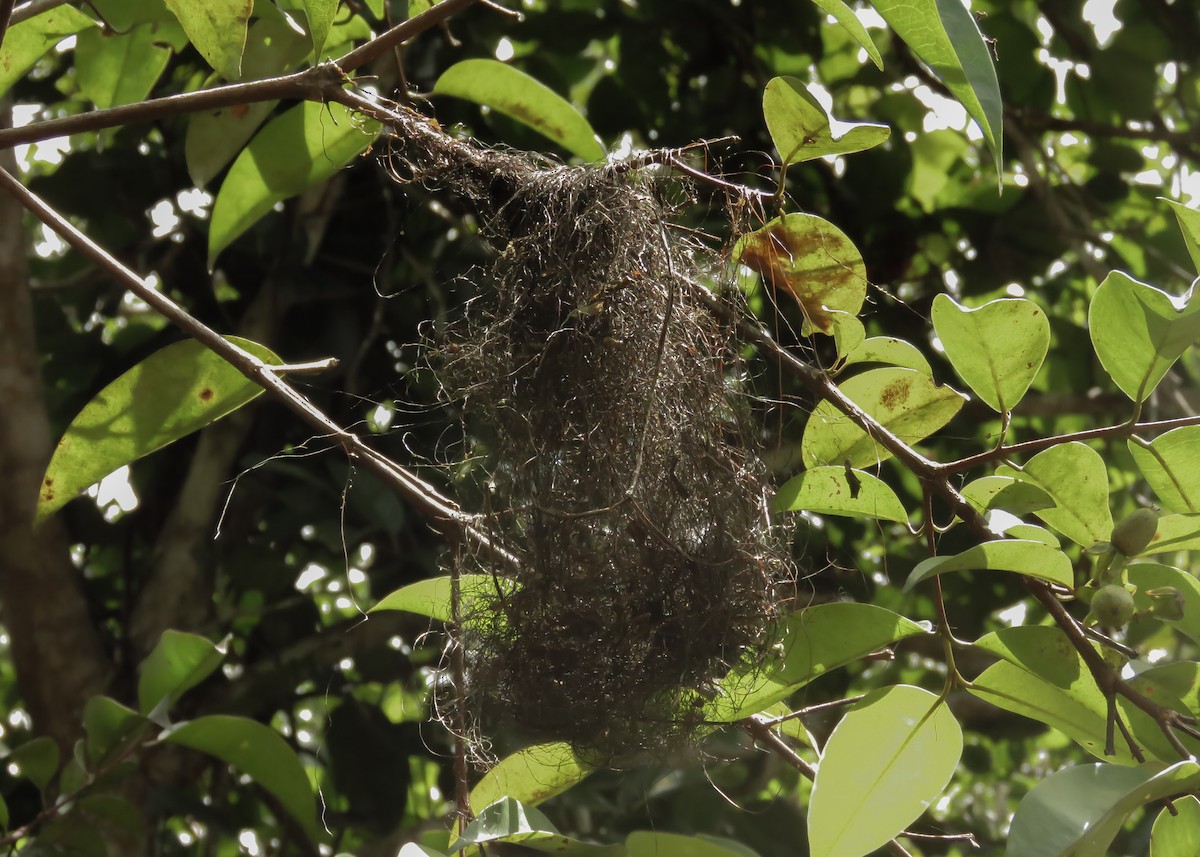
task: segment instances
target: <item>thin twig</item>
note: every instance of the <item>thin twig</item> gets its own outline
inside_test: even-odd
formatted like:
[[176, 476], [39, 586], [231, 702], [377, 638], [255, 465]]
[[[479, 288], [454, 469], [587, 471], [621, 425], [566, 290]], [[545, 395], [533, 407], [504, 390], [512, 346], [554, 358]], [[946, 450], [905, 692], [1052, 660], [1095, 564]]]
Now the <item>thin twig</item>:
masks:
[[764, 724], [768, 726], [774, 726], [784, 722], [837, 708], [855, 704], [863, 699], [864, 695], [853, 696], [827, 702], [816, 704], [799, 709], [780, 716], [763, 720]]
[[331, 92], [342, 87], [346, 75], [389, 49], [437, 25], [479, 0], [444, 0], [429, 9], [401, 23], [366, 43], [336, 59], [292, 74], [245, 83], [236, 83], [193, 92], [146, 100], [138, 103], [32, 123], [18, 128], [0, 129], [0, 149], [54, 137], [155, 120], [168, 117], [238, 105], [285, 99], [327, 100]]
[[222, 337], [160, 291], [151, 286], [94, 242], [6, 171], [0, 169], [0, 187], [14, 196], [24, 207], [55, 232], [70, 246], [99, 267], [183, 331], [229, 362], [251, 380], [261, 386], [319, 432], [337, 440], [350, 457], [361, 461], [421, 511], [440, 532], [469, 539], [511, 566], [517, 559], [498, 545], [493, 545], [485, 534], [475, 526], [475, 516], [464, 513], [456, 504], [413, 473], [365, 444], [361, 438], [337, 424], [280, 377], [277, 367], [271, 367]]
[[1136, 433], [1157, 432], [1185, 426], [1200, 425], [1200, 416], [1191, 416], [1166, 420], [1132, 423], [1128, 422], [1049, 437], [1041, 438], [1003, 446], [937, 466], [942, 474], [950, 474], [964, 472], [983, 464], [1004, 459], [1013, 456], [1034, 453], [1064, 443], [1115, 437], [1127, 437]]

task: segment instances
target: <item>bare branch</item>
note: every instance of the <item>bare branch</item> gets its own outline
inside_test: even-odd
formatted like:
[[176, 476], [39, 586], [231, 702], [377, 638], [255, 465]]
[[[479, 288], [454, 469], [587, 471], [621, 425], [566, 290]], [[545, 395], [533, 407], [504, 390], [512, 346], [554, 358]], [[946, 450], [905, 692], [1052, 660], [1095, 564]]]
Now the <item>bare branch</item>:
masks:
[[156, 120], [168, 117], [238, 105], [285, 99], [324, 101], [344, 84], [347, 72], [355, 70], [390, 48], [437, 25], [478, 0], [444, 0], [337, 59], [292, 74], [245, 83], [236, 83], [193, 92], [152, 99], [132, 104], [29, 124], [18, 128], [0, 130], [0, 149], [54, 137]]
[[44, 12], [64, 4], [68, 0], [30, 0], [14, 8], [11, 16], [10, 25], [15, 25]]
[[485, 548], [506, 563], [513, 564], [516, 559], [498, 546], [493, 546], [489, 538], [474, 526], [474, 517], [461, 511], [458, 506], [416, 475], [365, 444], [362, 439], [338, 425], [260, 360], [229, 342], [197, 319], [163, 293], [157, 290], [95, 243], [6, 171], [0, 170], [0, 187], [18, 199], [24, 207], [55, 232], [71, 247], [98, 266], [182, 330], [228, 361], [248, 378], [261, 386], [319, 432], [336, 440], [352, 459], [358, 460], [382, 478], [426, 516], [434, 527], [445, 534], [465, 538]]
[[2, 47], [4, 39], [12, 18], [15, 4], [15, 0], [0, 0], [0, 47]]

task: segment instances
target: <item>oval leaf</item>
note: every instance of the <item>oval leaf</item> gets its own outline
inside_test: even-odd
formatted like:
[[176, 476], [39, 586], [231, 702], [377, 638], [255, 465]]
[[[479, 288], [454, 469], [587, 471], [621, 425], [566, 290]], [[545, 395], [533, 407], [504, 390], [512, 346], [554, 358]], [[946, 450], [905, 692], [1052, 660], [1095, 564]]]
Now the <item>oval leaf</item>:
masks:
[[625, 857], [756, 857], [755, 853], [742, 844], [703, 835], [691, 836], [655, 831], [636, 831], [628, 835], [625, 842]]
[[88, 30], [79, 34], [76, 45], [75, 60], [80, 89], [97, 107], [104, 108], [141, 101], [147, 96], [165, 69], [173, 52], [163, 44], [156, 24], [143, 24], [123, 33], [103, 32], [99, 30]]
[[888, 485], [870, 473], [842, 467], [819, 467], [808, 470], [789, 480], [780, 487], [774, 501], [775, 508], [780, 511], [802, 510], [816, 513], [870, 518], [907, 523], [907, 514], [900, 500]]
[[115, 754], [144, 737], [152, 725], [147, 718], [107, 696], [93, 696], [84, 706], [83, 723], [87, 738], [87, 764], [93, 769], [108, 761]]
[[884, 67], [882, 59], [877, 48], [865, 27], [859, 20], [853, 9], [841, 0], [813, 0], [814, 4], [834, 18], [840, 25], [844, 27], [860, 46], [865, 50], [872, 61], [881, 71]]
[[927, 629], [891, 611], [873, 605], [853, 603], [831, 603], [810, 607], [787, 618], [781, 625], [776, 643], [763, 663], [731, 671], [718, 685], [719, 696], [705, 707], [705, 720], [717, 722], [732, 722], [759, 712], [789, 696], [793, 692], [824, 673], [860, 659], [906, 637], [927, 633]]
[[506, 757], [488, 771], [470, 793], [470, 806], [488, 806], [504, 797], [510, 797], [526, 804], [535, 805], [559, 794], [586, 778], [596, 768], [578, 756], [570, 745], [564, 742], [554, 742], [532, 746]]
[[1040, 541], [1022, 540], [997, 540], [983, 543], [956, 555], [932, 557], [918, 564], [905, 584], [904, 591], [909, 590], [922, 581], [945, 572], [969, 570], [987, 570], [1013, 572], [1069, 587], [1073, 586], [1073, 566], [1065, 553]]
[[[944, 426], [961, 408], [967, 398], [948, 386], [937, 386], [929, 376], [913, 370], [893, 367], [867, 371], [839, 385], [841, 390], [869, 415], [908, 444], [915, 444]], [[870, 467], [891, 457], [891, 453], [881, 447], [857, 425], [827, 401], [822, 401], [813, 411], [805, 428], [801, 445], [803, 462], [810, 468], [823, 465], [848, 464], [852, 467]]]
[[1143, 556], [1184, 551], [1200, 550], [1200, 513], [1167, 515], [1160, 518], [1158, 529], [1151, 543], [1138, 556]]
[[531, 806], [527, 806], [509, 797], [504, 797], [480, 811], [462, 833], [448, 853], [453, 854], [471, 845], [486, 843], [510, 843], [547, 851], [561, 851], [570, 847], [584, 844], [561, 834], [543, 813]]
[[283, 113], [264, 126], [237, 158], [223, 181], [213, 204], [208, 254], [210, 268], [219, 253], [278, 203], [331, 176], [367, 148], [379, 133], [380, 125], [373, 120], [362, 120], [338, 103], [305, 102]]
[[[1096, 683], [1085, 663], [1064, 633], [1055, 627], [1021, 626], [990, 633], [975, 642], [977, 647], [1004, 659], [1004, 663], [991, 665], [968, 689], [976, 695], [1006, 710], [1018, 713], [1057, 728], [1099, 759], [1122, 764], [1137, 764], [1124, 741], [1115, 741], [1115, 755], [1104, 754], [1108, 708], [1107, 699]], [[1147, 755], [1165, 761], [1174, 761], [1179, 757], [1155, 720], [1119, 696], [1116, 704], [1121, 716]], [[1141, 687], [1165, 707], [1185, 710], [1183, 702], [1174, 698], [1168, 687]], [[1190, 745], [1193, 740], [1184, 736], [1181, 740]]]
[[[117, 469], [195, 431], [228, 414], [262, 394], [263, 390], [229, 363], [195, 340], [186, 340], [163, 348], [111, 383], [92, 399], [72, 422], [56, 448], [41, 485], [35, 521], [39, 523], [90, 486]], [[261, 345], [234, 336], [226, 339], [267, 363], [282, 363], [276, 355]]]
[[[448, 575], [418, 581], [386, 595], [367, 612], [374, 612], [384, 610], [405, 611], [429, 617], [444, 622], [450, 622], [452, 617], [452, 579]], [[460, 594], [465, 599], [470, 599], [475, 592], [484, 595], [495, 594], [495, 586], [507, 587], [511, 585], [509, 581], [499, 580], [488, 574], [469, 574], [460, 576]]]
[[455, 63], [440, 76], [433, 89], [434, 94], [453, 96], [489, 107], [533, 129], [585, 161], [597, 161], [605, 158], [605, 151], [590, 124], [570, 103], [536, 79], [509, 65], [492, 59], [472, 59]]
[[944, 293], [935, 297], [932, 308], [932, 320], [947, 357], [965, 383], [995, 411], [1009, 413], [1025, 394], [1044, 361], [1050, 345], [1050, 326], [1045, 313], [1030, 300], [1011, 298], [996, 300], [975, 309], [966, 309]]
[[241, 78], [241, 65], [248, 24], [254, 5], [253, 0], [166, 0], [166, 5], [180, 22], [192, 43], [208, 63], [223, 77], [231, 81]]
[[932, 369], [925, 357], [918, 348], [907, 341], [892, 337], [881, 336], [864, 339], [856, 348], [846, 355], [842, 363], [843, 367], [858, 364], [868, 364], [872, 363], [909, 368], [932, 376]]
[[772, 220], [759, 229], [741, 237], [734, 248], [733, 258], [759, 275], [777, 293], [786, 292], [799, 303], [804, 316], [802, 334], [807, 336], [817, 332], [834, 335], [836, 312], [858, 315], [865, 298], [867, 283], [865, 264], [853, 242], [837, 227], [815, 215], [792, 213]]
[[887, 125], [842, 122], [831, 117], [799, 79], [792, 77], [777, 77], [768, 82], [763, 95], [763, 111], [768, 129], [784, 164], [797, 163], [826, 156], [862, 151], [884, 143], [891, 134]]
[[1166, 509], [1178, 513], [1200, 512], [1200, 426], [1184, 426], [1167, 432], [1150, 443], [1128, 440], [1128, 448], [1142, 474]]
[[1134, 597], [1136, 609], [1140, 612], [1149, 610], [1153, 601], [1146, 595], [1146, 591], [1172, 586], [1178, 591], [1183, 612], [1180, 620], [1163, 620], [1193, 641], [1200, 643], [1200, 581], [1182, 570], [1161, 564], [1148, 562], [1138, 562], [1127, 565], [1128, 580], [1139, 588]]
[[283, 807], [301, 826], [311, 840], [318, 838], [314, 796], [306, 773], [296, 754], [272, 728], [247, 718], [225, 715], [208, 715], [176, 726], [162, 733], [161, 740], [200, 751], [218, 758], [249, 776], [262, 788], [276, 798]]
[[[278, 101], [266, 101], [195, 113], [189, 118], [184, 150], [189, 176], [198, 188], [205, 186], [233, 159], [277, 105]], [[309, 52], [310, 42], [301, 33], [297, 33], [290, 19], [278, 13], [257, 20], [249, 29], [243, 59], [243, 77], [250, 80], [282, 74], [296, 65]]]
[[1200, 272], [1200, 210], [1169, 199], [1164, 199], [1174, 211], [1190, 257], [1195, 268]]
[[1194, 857], [1200, 853], [1200, 801], [1193, 795], [1189, 795], [1172, 802], [1176, 815], [1165, 809], [1160, 812], [1153, 825], [1150, 838], [1150, 857]]
[[1103, 281], [1093, 297], [1089, 308], [1088, 321], [1092, 342], [1101, 363], [1119, 389], [1136, 402], [1144, 401], [1183, 352], [1200, 337], [1200, 301], [1194, 300], [1195, 285], [1177, 299], [1120, 271], [1113, 271]]
[[164, 699], [167, 706], [174, 704], [182, 694], [202, 681], [215, 671], [226, 654], [225, 646], [218, 646], [203, 636], [167, 629], [158, 643], [141, 665], [138, 686], [138, 702], [140, 711], [148, 716]]
[[8, 90], [14, 83], [25, 75], [42, 56], [65, 38], [95, 25], [92, 19], [77, 9], [67, 5], [59, 5], [12, 26], [6, 31], [0, 51], [0, 94]]
[[1074, 442], [1053, 447], [1037, 454], [1021, 467], [1001, 465], [995, 473], [1037, 486], [1054, 500], [1054, 508], [1034, 510], [1034, 514], [1066, 537], [1085, 547], [1108, 540], [1114, 527], [1108, 503], [1109, 491], [1107, 466], [1098, 452], [1082, 443]]
[[809, 846], [814, 857], [861, 857], [888, 842], [925, 811], [949, 783], [962, 753], [962, 731], [956, 719], [938, 696], [916, 687], [898, 685], [871, 692], [842, 719], [828, 740], [813, 785], [808, 818]]
[[1178, 763], [1164, 770], [1138, 769], [1106, 764], [1083, 765], [1057, 772], [1036, 785], [1020, 802], [1014, 815], [1006, 851], [1012, 857], [1055, 857], [1067, 853], [1085, 857], [1103, 857], [1129, 814], [1151, 802], [1173, 794], [1190, 791], [1200, 782], [1200, 766], [1191, 761]]
[[937, 75], [977, 122], [994, 157], [999, 176], [1003, 164], [1002, 147], [1003, 109], [999, 87], [990, 52], [972, 14], [957, 0], [872, 0], [872, 5], [921, 60]]

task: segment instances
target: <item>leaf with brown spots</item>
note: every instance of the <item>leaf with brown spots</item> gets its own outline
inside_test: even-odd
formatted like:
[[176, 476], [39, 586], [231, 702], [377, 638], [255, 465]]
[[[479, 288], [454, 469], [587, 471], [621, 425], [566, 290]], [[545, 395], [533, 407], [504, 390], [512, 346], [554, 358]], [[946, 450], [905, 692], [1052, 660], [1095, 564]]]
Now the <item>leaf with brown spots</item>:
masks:
[[816, 332], [833, 335], [835, 327], [834, 314], [840, 312], [857, 316], [865, 298], [867, 282], [864, 261], [851, 240], [835, 226], [815, 215], [792, 213], [770, 221], [761, 228], [742, 237], [735, 248], [734, 258], [741, 264], [757, 273], [776, 293], [786, 292], [798, 302], [804, 315], [802, 335], [810, 335]]
[[[917, 443], [948, 423], [961, 408], [967, 397], [947, 386], [939, 386], [926, 374], [906, 368], [890, 367], [867, 371], [838, 385], [843, 392], [881, 425], [909, 445]], [[827, 401], [823, 401], [813, 411], [806, 426], [801, 445], [803, 461], [808, 468], [847, 462], [854, 468], [867, 468], [892, 456], [878, 442]]]
[[[99, 392], [74, 419], [57, 446], [42, 483], [35, 521], [42, 521], [94, 483], [110, 473], [234, 411], [262, 393], [262, 388], [242, 375], [236, 368], [192, 339], [165, 347], [134, 367]], [[267, 363], [280, 364], [279, 358], [264, 346], [231, 336], [227, 339]]]

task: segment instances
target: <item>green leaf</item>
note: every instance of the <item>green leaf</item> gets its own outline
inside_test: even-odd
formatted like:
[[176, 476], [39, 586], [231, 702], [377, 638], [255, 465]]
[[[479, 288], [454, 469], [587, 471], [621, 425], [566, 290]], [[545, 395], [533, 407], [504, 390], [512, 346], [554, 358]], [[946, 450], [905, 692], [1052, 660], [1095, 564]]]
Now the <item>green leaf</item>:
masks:
[[655, 831], [636, 831], [629, 834], [625, 842], [626, 857], [757, 857], [754, 851], [742, 844], [707, 836], [691, 836]]
[[1119, 389], [1138, 403], [1145, 401], [1179, 356], [1200, 337], [1200, 301], [1194, 301], [1195, 285], [1178, 299], [1154, 287], [1136, 280], [1121, 271], [1113, 271], [1103, 281], [1091, 300], [1088, 316], [1091, 339], [1101, 363]]
[[4, 799], [0, 796], [0, 831], [3, 831], [7, 832], [10, 824], [10, 816], [7, 804]]
[[[43, 480], [35, 520], [40, 523], [84, 490], [113, 471], [206, 426], [261, 395], [264, 390], [223, 359], [195, 340], [187, 340], [162, 348], [104, 388], [78, 413], [57, 445]], [[282, 363], [277, 356], [261, 345], [234, 336], [227, 340], [267, 363]]]
[[926, 358], [918, 348], [907, 341], [892, 337], [881, 336], [864, 339], [854, 350], [847, 354], [842, 362], [842, 368], [857, 364], [869, 364], [874, 363], [909, 368], [931, 376], [933, 372]]
[[944, 293], [934, 298], [931, 315], [935, 330], [949, 360], [959, 375], [976, 394], [995, 411], [1009, 413], [1024, 395], [1040, 369], [1050, 345], [1050, 325], [1045, 313], [1032, 301], [1016, 298], [995, 300], [975, 309], [966, 309]]
[[309, 24], [312, 53], [313, 57], [319, 57], [324, 46], [339, 5], [339, 0], [303, 0]]
[[1200, 211], [1176, 201], [1161, 198], [1170, 205], [1175, 214], [1190, 257], [1195, 268], [1200, 272]]
[[843, 26], [859, 45], [865, 50], [872, 61], [881, 71], [884, 67], [883, 61], [875, 44], [868, 32], [851, 8], [841, 0], [812, 0], [815, 4], [829, 15], [835, 18], [839, 24]]
[[[421, 580], [403, 587], [385, 596], [367, 612], [374, 612], [384, 610], [404, 611], [426, 616], [439, 621], [450, 622], [452, 617], [451, 588], [451, 576], [441, 576]], [[478, 595], [495, 595], [497, 584], [505, 591], [512, 586], [510, 581], [494, 578], [489, 574], [467, 574], [460, 577], [460, 593], [465, 602]]]
[[927, 629], [891, 611], [873, 605], [857, 603], [831, 603], [810, 607], [789, 617], [782, 622], [769, 655], [759, 663], [733, 670], [718, 684], [719, 696], [705, 707], [705, 720], [713, 722], [732, 722], [759, 712], [782, 700], [820, 675], [860, 659], [906, 637], [927, 633]]
[[400, 850], [397, 857], [448, 857], [445, 853], [414, 842], [408, 842], [401, 846]]
[[1065, 553], [1040, 541], [1018, 540], [998, 540], [983, 543], [956, 555], [931, 557], [918, 564], [904, 585], [905, 592], [930, 577], [952, 571], [975, 570], [1008, 571], [1071, 587], [1074, 579], [1072, 563]]
[[510, 797], [503, 797], [478, 813], [451, 848], [449, 853], [453, 854], [471, 845], [486, 843], [505, 843], [516, 844], [541, 851], [561, 851], [569, 848], [584, 846], [584, 843], [561, 834], [545, 815], [531, 806], [527, 806]]
[[949, 89], [977, 122], [993, 155], [999, 176], [1003, 164], [1002, 147], [1003, 107], [998, 83], [989, 50], [971, 13], [957, 0], [872, 0], [873, 6], [897, 34]]
[[1084, 548], [1108, 540], [1114, 527], [1108, 503], [1109, 493], [1107, 466], [1098, 452], [1078, 441], [1053, 447], [1035, 455], [1022, 468], [1002, 464], [995, 473], [1037, 486], [1054, 500], [1055, 508], [1037, 510], [1033, 512], [1047, 524]]
[[434, 85], [433, 94], [461, 98], [491, 108], [537, 131], [569, 152], [588, 162], [604, 160], [605, 152], [595, 132], [585, 118], [566, 100], [534, 78], [505, 63], [490, 59], [469, 59], [455, 64], [445, 71]]
[[0, 52], [0, 95], [8, 90], [14, 83], [25, 75], [42, 56], [65, 38], [95, 25], [91, 18], [71, 6], [57, 6], [9, 28], [5, 34]]
[[831, 466], [810, 469], [787, 481], [777, 492], [774, 503], [776, 510], [783, 511], [803, 510], [816, 513], [870, 518], [907, 523], [907, 513], [895, 493], [885, 482], [865, 471]]
[[830, 313], [832, 320], [833, 334], [837, 353], [843, 365], [845, 357], [857, 350], [866, 339], [865, 327], [858, 317], [846, 312], [835, 310]]
[[[1045, 723], [1061, 731], [1099, 759], [1126, 765], [1137, 764], [1124, 741], [1115, 741], [1115, 755], [1107, 756], [1104, 752], [1108, 707], [1107, 701], [1081, 657], [1064, 633], [1056, 627], [1038, 626], [1020, 626], [988, 634], [976, 641], [976, 647], [1005, 659], [985, 670], [967, 690], [999, 707]], [[1173, 762], [1178, 756], [1155, 720], [1119, 696], [1116, 708], [1148, 756]], [[1186, 711], [1183, 702], [1174, 698], [1166, 688], [1155, 688], [1153, 695], [1160, 704]]]
[[1160, 811], [1152, 827], [1150, 837], [1150, 857], [1194, 857], [1200, 853], [1200, 802], [1195, 795], [1188, 795], [1172, 801], [1176, 816], [1166, 809]]
[[[188, 121], [184, 152], [190, 178], [197, 187], [203, 187], [221, 171], [239, 152], [279, 102], [271, 101], [238, 105], [214, 111], [204, 111], [192, 114]], [[310, 48], [309, 40], [297, 32], [288, 18], [278, 13], [257, 20], [249, 27], [243, 59], [243, 79], [252, 80], [281, 74], [291, 69], [305, 57]], [[274, 9], [269, 3], [263, 8]]]
[[1156, 535], [1149, 545], [1138, 556], [1144, 556], [1175, 552], [1200, 550], [1200, 514], [1174, 514], [1161, 517]]
[[[937, 386], [927, 374], [907, 369], [891, 367], [871, 370], [858, 375], [838, 385], [842, 392], [873, 418], [907, 444], [915, 444], [947, 424], [962, 407], [966, 397], [947, 386]], [[802, 458], [807, 467], [848, 463], [853, 467], [870, 467], [889, 458], [893, 455], [827, 401], [822, 401], [813, 411], [806, 425], [801, 444]]]
[[146, 98], [166, 67], [172, 53], [170, 48], [162, 45], [155, 24], [143, 24], [121, 34], [106, 33], [96, 29], [80, 33], [77, 39], [75, 60], [80, 89], [97, 107], [104, 108], [141, 101]]
[[535, 805], [562, 793], [588, 776], [595, 768], [576, 754], [569, 744], [562, 742], [552, 742], [529, 747], [503, 759], [483, 776], [470, 793], [470, 805], [475, 806], [488, 806], [504, 797], [510, 797], [526, 804]]
[[1134, 562], [1127, 566], [1128, 580], [1139, 588], [1134, 597], [1135, 607], [1139, 612], [1148, 610], [1153, 601], [1146, 595], [1146, 591], [1165, 587], [1173, 587], [1179, 591], [1183, 609], [1183, 617], [1178, 620], [1162, 620], [1195, 642], [1200, 643], [1200, 581], [1191, 575], [1179, 569], [1153, 562]]
[[177, 725], [163, 732], [160, 740], [203, 752], [218, 758], [252, 778], [259, 786], [276, 798], [283, 807], [300, 825], [312, 841], [317, 839], [317, 824], [314, 798], [307, 775], [296, 754], [274, 729], [247, 718], [225, 715], [209, 715]]
[[1054, 500], [1047, 492], [1037, 485], [1027, 482], [1019, 481], [1011, 477], [994, 475], [982, 477], [973, 481], [962, 488], [960, 493], [972, 506], [982, 513], [994, 508], [998, 508], [1017, 516], [1032, 512], [1054, 507]]
[[[767, 126], [784, 165], [803, 162], [826, 156], [862, 151], [881, 144], [890, 137], [890, 127], [878, 124], [840, 122], [830, 116], [799, 79], [792, 77], [777, 77], [769, 81], [763, 94], [763, 111]], [[830, 123], [837, 123], [837, 129], [832, 128]]]
[[1148, 443], [1139, 439], [1129, 439], [1127, 446], [1139, 469], [1166, 509], [1176, 512], [1200, 512], [1200, 426], [1185, 426], [1169, 431]]
[[216, 670], [225, 656], [227, 651], [224, 645], [218, 646], [203, 636], [167, 629], [157, 644], [141, 665], [138, 686], [139, 710], [148, 716], [164, 699], [168, 707], [176, 702], [182, 694], [202, 681]]
[[813, 787], [808, 816], [809, 847], [813, 857], [862, 857], [888, 842], [929, 807], [950, 781], [962, 753], [962, 733], [959, 724], [939, 696], [918, 688], [899, 684], [873, 691], [851, 709], [832, 733], [824, 749]]
[[58, 747], [54, 740], [44, 735], [26, 742], [9, 753], [5, 759], [6, 764], [11, 765], [15, 764], [18, 770], [18, 775], [26, 778], [33, 782], [39, 789], [44, 791], [53, 778], [58, 769], [60, 756]]
[[87, 763], [93, 770], [133, 744], [140, 742], [149, 731], [152, 724], [142, 715], [106, 696], [96, 696], [88, 699], [83, 712], [83, 724], [87, 737]]
[[331, 176], [365, 150], [380, 132], [379, 122], [359, 119], [341, 104], [306, 102], [290, 109], [268, 123], [239, 155], [223, 181], [214, 203], [210, 228], [208, 257], [210, 268], [218, 254], [278, 203]]
[[1012, 857], [1059, 857], [1064, 854], [1079, 857], [1103, 857], [1129, 814], [1151, 802], [1173, 794], [1193, 790], [1200, 781], [1200, 767], [1192, 762], [1180, 762], [1162, 770], [1131, 768], [1107, 764], [1082, 765], [1054, 773], [1038, 784], [1022, 799], [1013, 818], [1006, 853]]
[[784, 291], [798, 302], [803, 313], [802, 335], [809, 336], [816, 332], [834, 336], [836, 313], [858, 314], [865, 299], [867, 283], [865, 264], [858, 249], [842, 231], [822, 218], [804, 213], [792, 213], [773, 219], [759, 229], [742, 236], [734, 247], [733, 258], [762, 277], [777, 295]]
[[253, 0], [166, 0], [167, 6], [180, 22], [192, 43], [208, 63], [223, 77], [231, 81], [241, 78], [242, 55], [245, 44], [248, 24], [254, 5]]

